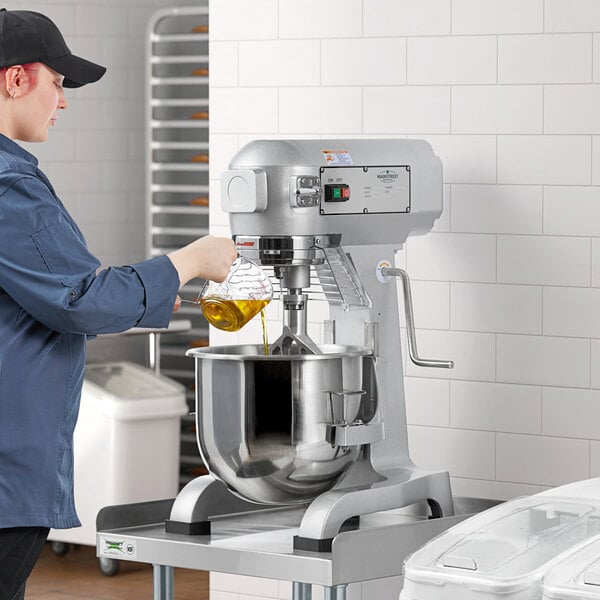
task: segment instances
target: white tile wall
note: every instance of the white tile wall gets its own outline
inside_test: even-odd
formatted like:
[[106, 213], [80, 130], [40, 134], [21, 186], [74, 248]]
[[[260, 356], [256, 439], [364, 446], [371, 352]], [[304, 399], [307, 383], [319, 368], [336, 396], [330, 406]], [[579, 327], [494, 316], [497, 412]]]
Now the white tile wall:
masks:
[[593, 83], [600, 83], [600, 34], [594, 34], [593, 39]]
[[449, 36], [445, 37], [422, 37], [408, 38], [408, 62], [407, 77], [408, 83], [413, 85], [452, 84], [491, 84], [497, 82], [497, 45], [495, 36]]
[[229, 133], [234, 130], [246, 133], [265, 131], [276, 132], [278, 127], [277, 116], [277, 108], [278, 96], [276, 88], [255, 88], [232, 87], [228, 88], [212, 88], [210, 97], [211, 133]]
[[[366, 87], [363, 92], [364, 112], [364, 132], [373, 134], [394, 133], [402, 134], [427, 133], [450, 133], [450, 88], [435, 86], [403, 86], [399, 87]], [[393, 111], [386, 110], [390, 105], [395, 107]]]
[[452, 91], [452, 132], [460, 134], [512, 134], [517, 133], [538, 134], [543, 132], [543, 86], [514, 85], [510, 86], [481, 85], [479, 86], [455, 86]]
[[[301, 94], [297, 88], [287, 88], [279, 89], [279, 131], [292, 136], [297, 133], [302, 133], [309, 130], [319, 131], [325, 134], [361, 133], [362, 129], [362, 91], [360, 87], [319, 87], [303, 88]], [[276, 110], [272, 116], [278, 115]]]
[[542, 35], [508, 35], [498, 36], [498, 84], [566, 83], [591, 83], [592, 65], [592, 34], [544, 34]]
[[600, 340], [591, 340], [591, 387], [596, 389], [600, 388]]
[[283, 39], [290, 38], [302, 39], [323, 38], [348, 38], [361, 37], [363, 28], [362, 17], [362, 0], [334, 0], [324, 3], [319, 0], [287, 0], [279, 3], [279, 37]]
[[497, 136], [489, 135], [453, 135], [443, 136], [426, 135], [410, 137], [421, 137], [429, 141], [437, 155], [442, 159], [444, 171], [444, 182], [452, 184], [462, 183], [469, 184], [489, 184], [497, 182]]
[[[218, 41], [211, 39], [209, 47], [210, 65], [210, 81], [212, 87], [226, 87], [238, 85], [238, 75], [239, 71], [238, 58], [238, 43], [229, 41]], [[212, 165], [213, 159], [211, 155], [210, 161]]]
[[450, 382], [443, 380], [408, 377], [405, 379], [406, 409], [407, 423], [413, 425], [428, 425], [447, 428], [450, 424]]
[[598, 308], [600, 301], [600, 289], [584, 288], [556, 287], [549, 286], [544, 288], [543, 303], [543, 331], [545, 335], [549, 335], [588, 338], [600, 338], [600, 320], [598, 316]]
[[592, 238], [592, 268], [591, 270], [592, 286], [596, 287], [600, 286], [600, 240], [596, 238]]
[[256, 39], [260, 40], [277, 39], [278, 33], [277, 0], [256, 0], [251, 3], [241, 0], [220, 0], [216, 2], [210, 2], [210, 34], [212, 40], [245, 40]]
[[[451, 470], [454, 494], [506, 499], [581, 478], [600, 475], [600, 435], [597, 430], [600, 381], [600, 208], [600, 3], [596, 0], [322, 0], [261, 0], [250, 5], [243, 0], [214, 1], [212, 84], [211, 195], [217, 195], [219, 173], [237, 147], [256, 137], [407, 137], [427, 139], [444, 164], [444, 213], [429, 235], [409, 239], [398, 258], [412, 276], [419, 354], [455, 360], [455, 370], [424, 370], [406, 362], [406, 402], [411, 458], [421, 466]], [[290, 599], [291, 588], [282, 582], [268, 592], [237, 587], [217, 593]], [[352, 589], [353, 598], [398, 598], [383, 583], [380, 590]], [[227, 219], [212, 205], [211, 218], [215, 232], [227, 232]], [[77, 129], [91, 112], [83, 110], [65, 131]], [[87, 129], [103, 130], [110, 115], [103, 115]], [[109, 142], [105, 140], [93, 151], [103, 155]], [[104, 97], [85, 99], [91, 108]], [[68, 161], [71, 153], [63, 148], [60, 160]], [[321, 334], [315, 322], [310, 329]]]
[[497, 335], [497, 381], [528, 384], [585, 388], [590, 386], [590, 340], [543, 336]]
[[590, 444], [591, 445], [590, 452], [590, 477], [600, 477], [600, 443], [592, 441]]
[[591, 261], [589, 240], [584, 238], [567, 237], [517, 236], [498, 236], [497, 244], [498, 272], [498, 282], [507, 283], [586, 286], [590, 285], [590, 265]]
[[598, 188], [593, 187], [565, 186], [549, 186], [544, 189], [544, 202], [543, 230], [546, 235], [559, 235], [596, 237], [600, 236], [600, 206], [598, 202]]
[[[592, 185], [596, 186], [600, 184], [600, 137], [592, 137]], [[597, 63], [600, 65], [600, 52], [598, 55]], [[598, 44], [600, 47], [600, 40]]]
[[422, 0], [418, 2], [407, 0], [368, 0], [363, 3], [363, 36], [369, 37], [442, 36], [450, 34], [451, 30], [451, 0]]
[[600, 85], [594, 84], [586, 84], [582, 85], [549, 85], [544, 87], [544, 132], [550, 134], [600, 134], [600, 117], [598, 109], [600, 101]]
[[542, 230], [543, 198], [543, 186], [487, 185], [453, 185], [451, 210], [446, 212], [451, 213], [451, 228], [453, 232], [469, 233], [541, 234]]
[[546, 436], [537, 436], [506, 434], [499, 433], [497, 437], [496, 478], [501, 481], [509, 481], [519, 483], [527, 483], [548, 486], [558, 486], [569, 482], [588, 478], [590, 461], [590, 444], [589, 440], [559, 438]]
[[273, 41], [258, 41], [240, 42], [238, 52], [239, 85], [243, 87], [250, 86], [314, 86], [320, 84], [320, 42], [316, 40], [275, 40]]
[[475, 284], [451, 283], [451, 328], [457, 330], [533, 334], [541, 333], [542, 329], [542, 289], [537, 286], [500, 285], [492, 284]]
[[515, 184], [578, 185], [589, 185], [591, 181], [591, 140], [589, 136], [546, 135], [540, 136], [507, 136], [498, 136], [498, 183]]
[[542, 431], [544, 435], [574, 438], [583, 438], [600, 440], [600, 428], [598, 424], [600, 420], [600, 390], [577, 390], [547, 387], [543, 389], [542, 397], [543, 409]]
[[540, 387], [509, 384], [489, 383], [483, 383], [468, 381], [451, 381], [450, 386], [451, 394], [450, 413], [450, 426], [455, 428], [518, 433], [541, 434], [541, 394]]
[[586, 32], [600, 30], [600, 6], [596, 0], [546, 0], [545, 13], [545, 31], [552, 32], [575, 32], [579, 31]]
[[496, 242], [495, 237], [491, 235], [442, 233], [434, 233], [427, 236], [411, 238], [407, 244], [407, 266], [410, 274], [416, 279], [491, 282], [495, 281], [496, 275]]
[[452, 32], [457, 35], [473, 34], [471, 35], [492, 34], [541, 33], [544, 27], [543, 19], [544, 15], [544, 0], [453, 0], [452, 9]]
[[[317, 55], [317, 64], [313, 72], [319, 78], [321, 84], [327, 86], [338, 85], [343, 86], [366, 85], [401, 85], [406, 83], [406, 38], [367, 38], [345, 39], [324, 39], [320, 41], [321, 55]], [[382, 60], [382, 57], [394, 57], [394, 63], [392, 67], [388, 61]], [[300, 42], [304, 48], [308, 42]]]
[[454, 496], [494, 499], [495, 500], [508, 500], [515, 497], [534, 494], [542, 491], [543, 487], [538, 485], [510, 483], [493, 480], [472, 479], [452, 477], [451, 484]]
[[[491, 432], [473, 431], [456, 429], [416, 426], [411, 424], [408, 428], [412, 460], [420, 467], [434, 470], [445, 469], [450, 469], [455, 476], [479, 479], [495, 479], [495, 434]], [[441, 447], [444, 451], [440, 452]]]

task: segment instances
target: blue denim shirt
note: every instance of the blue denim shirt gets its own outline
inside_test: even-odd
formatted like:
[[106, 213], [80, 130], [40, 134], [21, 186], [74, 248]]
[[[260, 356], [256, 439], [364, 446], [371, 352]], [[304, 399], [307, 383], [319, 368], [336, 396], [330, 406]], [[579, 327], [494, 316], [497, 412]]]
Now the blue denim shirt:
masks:
[[97, 271], [101, 263], [88, 251], [83, 235], [55, 193], [48, 179], [39, 169], [37, 159], [5, 136], [0, 135], [0, 528], [22, 526], [72, 527], [80, 524], [74, 507], [72, 436], [78, 412], [85, 362], [86, 336], [121, 331], [135, 326], [162, 327], [168, 326], [179, 283], [177, 272], [169, 259], [163, 256], [132, 265]]

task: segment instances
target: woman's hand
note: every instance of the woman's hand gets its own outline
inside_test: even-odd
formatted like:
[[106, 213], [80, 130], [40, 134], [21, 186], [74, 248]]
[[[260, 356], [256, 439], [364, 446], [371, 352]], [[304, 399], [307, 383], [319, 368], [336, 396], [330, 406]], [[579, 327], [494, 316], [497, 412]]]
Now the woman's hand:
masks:
[[175, 313], [178, 311], [181, 305], [181, 299], [179, 295], [176, 296], [176, 297], [174, 306], [172, 312]]
[[196, 277], [221, 282], [226, 278], [231, 265], [237, 257], [237, 251], [234, 243], [230, 238], [206, 236], [168, 254], [170, 259], [178, 272], [181, 286]]

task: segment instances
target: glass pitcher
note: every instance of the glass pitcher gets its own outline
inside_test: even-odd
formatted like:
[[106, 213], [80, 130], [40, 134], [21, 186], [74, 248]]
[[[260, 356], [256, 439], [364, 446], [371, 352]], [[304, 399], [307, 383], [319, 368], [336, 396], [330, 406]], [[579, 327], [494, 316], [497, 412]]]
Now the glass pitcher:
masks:
[[227, 278], [222, 282], [206, 281], [195, 303], [200, 305], [204, 315], [208, 322], [219, 329], [232, 332], [239, 330], [263, 309], [271, 300], [273, 296], [273, 289], [270, 279], [260, 266], [246, 258], [239, 256], [231, 265]]

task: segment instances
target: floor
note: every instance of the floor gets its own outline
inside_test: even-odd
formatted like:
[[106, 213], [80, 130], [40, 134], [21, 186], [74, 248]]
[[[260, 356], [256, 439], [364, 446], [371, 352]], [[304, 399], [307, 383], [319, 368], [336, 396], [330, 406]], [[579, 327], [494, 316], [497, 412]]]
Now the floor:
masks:
[[[50, 543], [47, 543], [27, 585], [25, 600], [113, 600], [117, 598], [125, 598], [129, 600], [151, 600], [153, 596], [153, 573], [150, 565], [122, 561], [118, 573], [110, 578], [100, 573], [94, 547], [88, 546], [72, 546], [65, 556], [57, 556], [52, 552]], [[208, 572], [183, 569], [175, 569], [175, 600], [209, 600], [209, 576]]]

